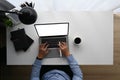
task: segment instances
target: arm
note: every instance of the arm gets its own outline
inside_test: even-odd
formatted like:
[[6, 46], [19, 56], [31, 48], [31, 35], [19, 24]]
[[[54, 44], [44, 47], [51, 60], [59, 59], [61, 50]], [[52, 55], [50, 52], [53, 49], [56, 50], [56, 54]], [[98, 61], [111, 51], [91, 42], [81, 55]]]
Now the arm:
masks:
[[65, 54], [65, 56], [67, 59], [71, 69], [73, 73], [73, 80], [82, 80], [83, 76], [80, 68], [78, 64], [72, 55], [70, 55], [69, 51], [65, 42], [59, 42], [59, 46], [61, 51], [64, 56]]
[[67, 56], [67, 59], [69, 63], [71, 69], [73, 73], [73, 80], [82, 80], [83, 78], [82, 72], [78, 64], [72, 55], [68, 55], [70, 56]]
[[37, 59], [36, 59], [33, 65], [32, 70], [31, 76], [31, 80], [39, 80], [39, 78], [41, 67], [41, 60]]
[[41, 64], [42, 60], [43, 59], [46, 54], [47, 56], [48, 51], [47, 46], [48, 48], [48, 44], [44, 43], [43, 45], [42, 43], [39, 47], [39, 53], [36, 60], [35, 61], [32, 68], [31, 76], [31, 80], [39, 80], [40, 72], [41, 68]]

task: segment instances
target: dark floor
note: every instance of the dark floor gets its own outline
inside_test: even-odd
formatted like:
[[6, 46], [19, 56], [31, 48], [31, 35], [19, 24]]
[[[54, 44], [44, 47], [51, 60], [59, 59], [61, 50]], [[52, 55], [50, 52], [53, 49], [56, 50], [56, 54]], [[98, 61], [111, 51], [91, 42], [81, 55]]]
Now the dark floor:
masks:
[[6, 63], [6, 29], [4, 25], [0, 22], [0, 65], [5, 65]]
[[31, 66], [15, 66], [17, 65], [13, 66], [7, 66], [6, 63], [6, 47], [2, 47], [4, 48], [0, 48], [0, 55], [1, 53], [0, 58], [0, 64], [1, 62], [0, 69], [0, 80], [30, 80], [29, 77], [31, 69]]

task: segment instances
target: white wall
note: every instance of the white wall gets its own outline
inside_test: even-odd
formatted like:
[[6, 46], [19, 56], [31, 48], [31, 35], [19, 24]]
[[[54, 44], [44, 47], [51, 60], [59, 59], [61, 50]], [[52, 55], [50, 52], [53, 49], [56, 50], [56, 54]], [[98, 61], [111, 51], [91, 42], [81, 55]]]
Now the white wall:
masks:
[[15, 5], [17, 9], [20, 9], [20, 4], [26, 1], [30, 2], [32, 2], [30, 1], [35, 2], [36, 5], [35, 8], [39, 8], [39, 10], [49, 11], [50, 10], [64, 11], [68, 10], [66, 11], [100, 11], [113, 10], [119, 7], [120, 7], [120, 0], [7, 0], [10, 2], [14, 5]]

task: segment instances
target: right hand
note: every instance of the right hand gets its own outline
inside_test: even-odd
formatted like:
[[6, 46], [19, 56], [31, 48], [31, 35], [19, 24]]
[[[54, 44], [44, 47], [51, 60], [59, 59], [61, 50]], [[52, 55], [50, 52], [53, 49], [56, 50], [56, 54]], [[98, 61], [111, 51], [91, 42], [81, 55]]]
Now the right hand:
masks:
[[59, 42], [59, 44], [58, 45], [63, 55], [66, 57], [70, 55], [67, 45], [65, 42]]
[[39, 48], [39, 52], [37, 57], [41, 59], [45, 57], [48, 53], [48, 48], [49, 44], [45, 43], [41, 44], [40, 44]]

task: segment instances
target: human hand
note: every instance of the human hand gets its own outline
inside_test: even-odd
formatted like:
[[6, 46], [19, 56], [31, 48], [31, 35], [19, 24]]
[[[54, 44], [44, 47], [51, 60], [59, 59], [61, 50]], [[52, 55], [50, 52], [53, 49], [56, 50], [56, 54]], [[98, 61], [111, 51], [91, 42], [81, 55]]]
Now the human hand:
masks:
[[41, 59], [45, 57], [48, 53], [48, 48], [49, 44], [45, 43], [44, 44], [40, 44], [39, 49], [39, 53], [37, 57]]
[[58, 45], [63, 55], [66, 57], [70, 55], [67, 45], [65, 42], [59, 42], [59, 44]]

